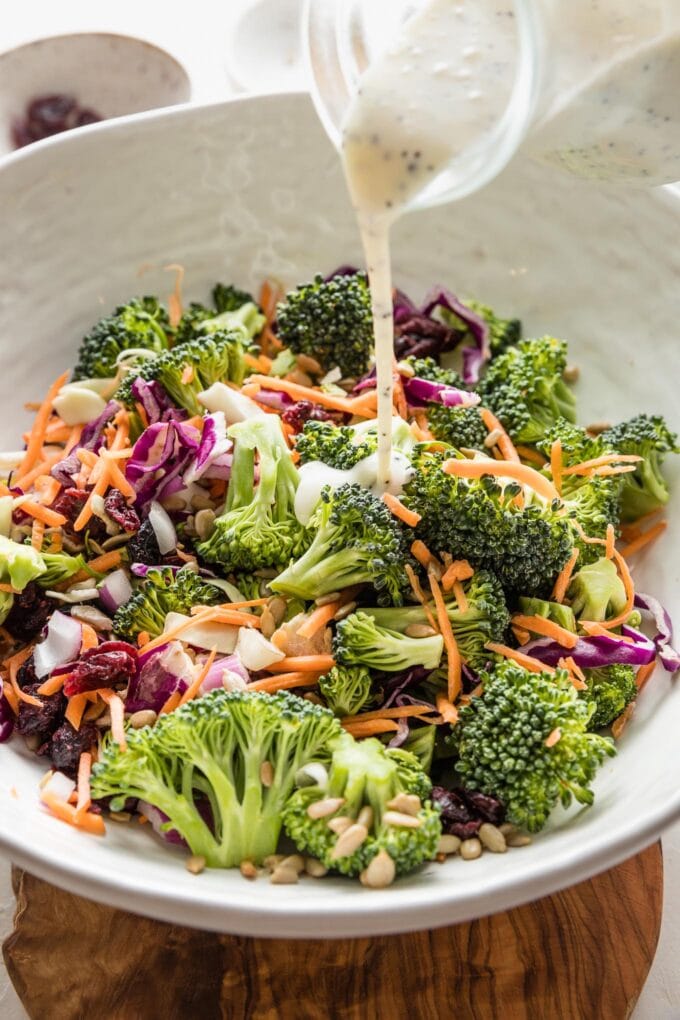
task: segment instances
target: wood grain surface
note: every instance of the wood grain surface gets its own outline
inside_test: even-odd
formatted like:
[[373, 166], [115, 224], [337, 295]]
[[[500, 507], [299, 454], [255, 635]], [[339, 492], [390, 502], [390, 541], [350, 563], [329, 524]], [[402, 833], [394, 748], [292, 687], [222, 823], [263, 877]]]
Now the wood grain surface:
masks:
[[16, 928], [3, 947], [8, 972], [31, 1020], [345, 1020], [565, 1020], [624, 1020], [631, 1014], [652, 963], [660, 928], [663, 878], [661, 849], [659, 844], [590, 881], [525, 906], [467, 924], [397, 936], [334, 941], [267, 940], [214, 935], [138, 917], [76, 897], [15, 869]]

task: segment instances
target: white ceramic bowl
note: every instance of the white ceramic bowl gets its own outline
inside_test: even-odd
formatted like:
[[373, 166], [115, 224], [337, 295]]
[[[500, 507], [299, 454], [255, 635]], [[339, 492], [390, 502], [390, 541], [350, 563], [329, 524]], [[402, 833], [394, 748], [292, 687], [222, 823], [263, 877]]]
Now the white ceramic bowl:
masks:
[[[60, 370], [72, 363], [79, 336], [101, 313], [135, 292], [168, 292], [172, 283], [161, 267], [177, 261], [186, 266], [186, 296], [202, 298], [217, 278], [255, 287], [266, 273], [292, 284], [343, 262], [360, 261], [357, 235], [338, 164], [306, 97], [279, 95], [155, 113], [97, 126], [9, 158], [0, 173], [0, 377], [3, 381], [0, 433], [12, 449], [27, 419], [21, 404], [39, 397]], [[106, 839], [89, 838], [46, 815], [37, 804], [36, 782], [44, 767], [16, 741], [0, 746], [0, 843], [10, 857], [39, 875], [89, 897], [191, 926], [264, 936], [348, 936], [432, 927], [497, 911], [565, 886], [607, 868], [651, 842], [680, 812], [680, 690], [661, 672], [648, 685], [615, 760], [606, 764], [597, 779], [595, 808], [558, 816], [532, 846], [503, 855], [432, 865], [385, 891], [371, 892], [345, 880], [306, 881], [295, 887], [245, 882], [236, 871], [188, 875], [181, 855], [162, 847], [140, 826], [109, 825]], [[583, 367], [579, 391], [583, 420], [616, 419], [646, 408], [677, 419], [679, 293], [678, 203], [669, 192], [616, 192], [517, 164], [484, 192], [457, 205], [410, 217], [394, 232], [395, 279], [417, 298], [436, 280], [523, 317], [529, 334], [549, 331], [572, 340], [573, 359]], [[636, 571], [639, 588], [654, 590], [680, 620], [680, 520], [672, 510], [668, 536], [642, 559]]]
[[11, 124], [24, 115], [27, 104], [36, 97], [61, 93], [75, 96], [81, 107], [93, 109], [103, 118], [111, 118], [186, 102], [191, 98], [190, 79], [181, 64], [165, 50], [144, 40], [120, 34], [100, 32], [83, 32], [47, 37], [19, 46], [0, 54], [0, 156], [12, 151]]

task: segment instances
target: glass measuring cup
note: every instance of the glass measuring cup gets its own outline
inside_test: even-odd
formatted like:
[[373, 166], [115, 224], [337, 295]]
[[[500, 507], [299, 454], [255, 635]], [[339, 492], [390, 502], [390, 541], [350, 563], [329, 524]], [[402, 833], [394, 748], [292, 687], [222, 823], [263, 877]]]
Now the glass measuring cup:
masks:
[[[621, 5], [619, 0], [468, 0], [440, 5], [439, 36], [422, 36], [423, 19], [439, 0], [307, 0], [304, 37], [312, 94], [323, 124], [338, 149], [360, 89], [372, 86], [377, 75], [398, 58], [421, 66], [421, 94], [398, 96], [400, 82], [395, 78], [395, 90], [385, 90], [385, 106], [421, 101], [421, 124], [434, 117], [428, 94], [440, 103], [444, 94], [436, 83], [436, 68], [447, 63], [450, 75], [466, 73], [465, 87], [440, 115], [434, 128], [441, 142], [447, 131], [456, 133], [455, 143], [428, 182], [408, 198], [408, 209], [458, 199], [480, 188], [504, 168], [517, 151], [583, 177], [650, 185], [680, 180], [680, 109], [674, 99], [680, 92], [680, 6], [672, 0], [640, 0], [634, 5]], [[479, 93], [485, 94], [485, 117], [476, 117], [473, 99]], [[469, 16], [476, 18], [475, 47], [470, 46]], [[464, 52], [476, 49], [476, 60]]]

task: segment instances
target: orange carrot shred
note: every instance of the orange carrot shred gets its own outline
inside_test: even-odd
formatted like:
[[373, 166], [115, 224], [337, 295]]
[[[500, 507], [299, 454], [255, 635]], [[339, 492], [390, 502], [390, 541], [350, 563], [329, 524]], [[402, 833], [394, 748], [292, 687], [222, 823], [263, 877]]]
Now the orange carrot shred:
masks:
[[66, 673], [50, 677], [43, 682], [37, 690], [37, 693], [42, 696], [51, 696], [61, 690], [66, 680], [71, 674]]
[[88, 752], [82, 752], [79, 761], [77, 777], [77, 795], [76, 812], [78, 816], [82, 816], [91, 807], [90, 774], [91, 776], [92, 755]]
[[91, 625], [81, 622], [82, 641], [81, 642], [81, 653], [98, 646], [99, 642], [97, 633]]
[[46, 429], [52, 410], [52, 404], [59, 391], [68, 379], [69, 372], [65, 372], [54, 381], [48, 390], [47, 394], [38, 411], [34, 420], [26, 450], [23, 458], [17, 469], [17, 476], [22, 476], [35, 464], [41, 450]]
[[557, 491], [560, 496], [562, 495], [562, 483], [563, 467], [562, 444], [559, 438], [552, 443], [550, 451], [550, 465], [553, 482]]
[[67, 519], [64, 515], [57, 513], [42, 505], [31, 500], [26, 500], [21, 503], [21, 509], [33, 517], [47, 525], [53, 527], [59, 527], [65, 524]]
[[514, 614], [511, 621], [520, 627], [543, 636], [549, 637], [565, 648], [574, 648], [578, 642], [577, 635], [548, 619], [538, 616], [532, 616], [520, 614]]
[[351, 724], [378, 719], [387, 719], [413, 717], [417, 717], [430, 714], [433, 710], [432, 705], [412, 705], [410, 706], [399, 706], [371, 711], [352, 716], [346, 716], [340, 719], [342, 724]]
[[326, 672], [332, 668], [335, 664], [335, 660], [332, 655], [326, 654], [315, 654], [317, 655], [295, 656], [286, 657], [264, 668], [267, 672], [279, 674], [285, 672], [293, 671], [298, 672]]
[[398, 731], [399, 727], [397, 723], [389, 719], [375, 719], [370, 721], [361, 723], [347, 723], [343, 724], [344, 729], [353, 736], [357, 738], [368, 737], [386, 732]]
[[435, 564], [438, 562], [436, 558], [419, 538], [412, 543], [410, 551], [414, 557], [423, 567], [428, 568], [430, 564]]
[[214, 662], [216, 656], [217, 648], [214, 646], [198, 674], [192, 683], [182, 695], [179, 704], [182, 705], [193, 699], [198, 693], [202, 684]]
[[75, 730], [79, 730], [84, 712], [88, 704], [88, 700], [85, 694], [76, 694], [69, 699], [65, 714], [65, 717], [71, 724]]
[[443, 692], [439, 692], [436, 697], [436, 703], [437, 709], [440, 713], [445, 721], [451, 725], [456, 725], [459, 720], [459, 715], [458, 710], [455, 705], [450, 702]]
[[311, 639], [324, 627], [331, 621], [342, 604], [342, 599], [334, 602], [318, 606], [314, 609], [304, 622], [298, 629], [299, 636], [306, 639]]
[[613, 556], [623, 583], [626, 594], [626, 603], [623, 610], [616, 616], [608, 620], [602, 621], [601, 625], [606, 629], [610, 630], [624, 623], [633, 609], [634, 605], [634, 598], [635, 594], [633, 581], [627, 563], [621, 554], [614, 548]]
[[111, 733], [113, 738], [118, 744], [122, 751], [127, 750], [127, 742], [125, 733], [124, 714], [124, 703], [121, 697], [112, 690], [106, 689], [99, 692], [100, 697], [106, 702], [109, 708], [111, 719]]
[[410, 564], [406, 564], [405, 571], [412, 589], [416, 597], [420, 603], [426, 615], [429, 624], [434, 630], [438, 630], [438, 626], [429, 606], [429, 602], [422, 588], [415, 572]]
[[534, 469], [521, 463], [506, 460], [498, 461], [485, 457], [474, 460], [456, 459], [448, 459], [442, 466], [444, 471], [455, 476], [465, 478], [479, 478], [486, 474], [494, 476], [507, 477], [526, 485], [548, 500], [558, 499], [559, 495], [553, 484], [546, 478]]
[[556, 745], [562, 737], [562, 733], [560, 728], [556, 726], [551, 732], [545, 740], [544, 743], [546, 747], [550, 748]]
[[516, 662], [531, 672], [544, 672], [552, 674], [556, 671], [551, 667], [530, 656], [503, 644], [494, 642], [489, 642], [484, 646], [488, 650]]
[[536, 450], [530, 447], [521, 444], [516, 446], [516, 449], [522, 460], [535, 464], [540, 468], [547, 464], [548, 462], [546, 458]]
[[480, 415], [489, 433], [496, 432], [500, 433], [497, 445], [502, 455], [507, 461], [520, 463], [520, 457], [506, 430], [503, 426], [498, 418], [487, 408], [480, 408]]
[[614, 464], [629, 464], [636, 465], [642, 458], [637, 455], [631, 455], [609, 454], [573, 465], [566, 468], [562, 472], [565, 476], [570, 475], [579, 475], [598, 468]]
[[560, 572], [553, 588], [552, 595], [552, 599], [558, 603], [562, 603], [566, 595], [579, 554], [579, 549], [575, 546], [567, 562]]
[[102, 816], [89, 811], [79, 814], [77, 808], [60, 799], [48, 791], [41, 791], [41, 801], [55, 817], [69, 824], [82, 829], [94, 835], [105, 835], [105, 825]]
[[317, 685], [319, 678], [323, 675], [323, 671], [318, 670], [314, 671], [293, 671], [276, 674], [251, 683], [247, 685], [247, 690], [259, 691], [267, 693], [273, 693], [279, 690], [301, 687], [312, 687]]
[[175, 271], [175, 281], [173, 291], [168, 299], [169, 322], [171, 327], [177, 326], [182, 316], [182, 302], [181, 289], [184, 276], [184, 267], [177, 264], [171, 264], [164, 267], [165, 271]]
[[31, 532], [31, 547], [39, 553], [42, 548], [44, 536], [45, 526], [44, 522], [34, 518], [32, 525]]
[[368, 409], [369, 398], [365, 395], [357, 398], [347, 398], [336, 396], [314, 388], [305, 386], [285, 380], [264, 375], [254, 375], [249, 378], [249, 385], [256, 384], [261, 388], [279, 390], [287, 393], [298, 400], [309, 400], [322, 406], [366, 417], [374, 417], [374, 411]]
[[446, 609], [446, 605], [438, 582], [432, 571], [428, 571], [428, 578], [436, 608], [439, 627], [447, 653], [448, 700], [454, 704], [462, 690], [462, 668], [461, 659], [458, 647]]
[[617, 742], [620, 739], [635, 710], [636, 701], [632, 701], [627, 706], [622, 713], [612, 724], [611, 729], [612, 735]]
[[159, 712], [159, 715], [169, 714], [179, 707], [181, 699], [181, 695], [179, 691], [175, 691], [168, 697]]
[[394, 516], [410, 527], [414, 527], [422, 520], [421, 515], [414, 511], [409, 509], [395, 496], [387, 492], [382, 494], [382, 499]]
[[656, 667], [656, 660], [639, 668], [636, 674], [635, 682], [639, 693], [643, 688], [654, 672]]
[[467, 613], [469, 608], [469, 604], [461, 583], [458, 579], [453, 582], [452, 590], [459, 609], [462, 614]]
[[606, 533], [605, 556], [608, 559], [612, 559], [615, 547], [615, 540], [616, 536], [613, 524], [609, 523], [607, 526]]

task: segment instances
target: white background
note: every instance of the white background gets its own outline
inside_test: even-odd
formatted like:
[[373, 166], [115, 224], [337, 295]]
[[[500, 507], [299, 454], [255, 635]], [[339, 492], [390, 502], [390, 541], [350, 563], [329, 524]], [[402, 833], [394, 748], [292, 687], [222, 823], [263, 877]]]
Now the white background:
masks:
[[[221, 98], [234, 90], [227, 68], [228, 38], [239, 15], [252, 4], [252, 0], [223, 0], [222, 4], [207, 0], [194, 0], [186, 7], [159, 0], [117, 0], [113, 3], [72, 0], [59, 4], [49, 0], [25, 0], [7, 10], [0, 26], [0, 51], [41, 36], [72, 31], [107, 30], [139, 36], [166, 48], [183, 63], [192, 78], [193, 100], [200, 102]], [[680, 823], [664, 836], [665, 876], [664, 920], [659, 947], [651, 974], [633, 1016], [633, 1020], [680, 1020]], [[262, 88], [267, 87], [273, 78], [272, 54], [277, 54], [276, 39], [281, 39], [280, 54], [283, 69], [290, 58], [289, 41], [277, 36], [277, 15], [294, 4], [295, 0], [268, 0], [273, 13], [266, 43], [253, 50], [253, 81], [259, 80], [257, 60], [266, 61], [261, 73]], [[11, 929], [13, 902], [9, 881], [9, 866], [0, 860], [0, 942]], [[0, 961], [0, 1020], [22, 1020], [25, 1014], [8, 983], [6, 972]], [[239, 64], [245, 56], [242, 42], [239, 46]]]

